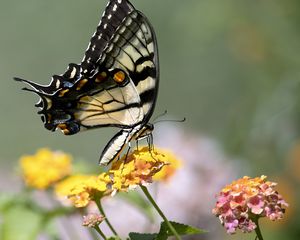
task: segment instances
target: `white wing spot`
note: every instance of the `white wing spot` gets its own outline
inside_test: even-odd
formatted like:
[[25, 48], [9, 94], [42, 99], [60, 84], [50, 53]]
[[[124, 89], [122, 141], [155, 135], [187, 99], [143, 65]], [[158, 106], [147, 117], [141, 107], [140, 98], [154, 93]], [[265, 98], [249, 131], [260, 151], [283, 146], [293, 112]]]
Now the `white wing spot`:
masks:
[[122, 2], [122, 0], [118, 0], [118, 3], [121, 4]]
[[76, 73], [76, 68], [74, 66], [70, 75], [70, 78], [74, 78]]
[[107, 24], [104, 24], [103, 28], [106, 29], [107, 28]]
[[115, 4], [113, 7], [113, 11], [116, 11], [118, 6]]
[[56, 85], [57, 90], [60, 86], [60, 80], [57, 80]]
[[107, 18], [110, 19], [111, 19], [112, 15], [110, 13]]
[[102, 37], [102, 33], [100, 33], [98, 37], [98, 39], [99, 41]]

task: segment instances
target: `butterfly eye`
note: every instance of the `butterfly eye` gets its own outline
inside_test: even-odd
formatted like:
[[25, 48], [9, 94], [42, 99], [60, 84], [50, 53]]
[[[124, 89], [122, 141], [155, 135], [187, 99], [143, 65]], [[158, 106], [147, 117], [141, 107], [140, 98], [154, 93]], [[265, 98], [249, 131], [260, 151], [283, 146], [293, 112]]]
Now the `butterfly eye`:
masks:
[[121, 71], [116, 72], [113, 77], [114, 80], [118, 83], [122, 83], [126, 78], [126, 76], [124, 72], [120, 70]]

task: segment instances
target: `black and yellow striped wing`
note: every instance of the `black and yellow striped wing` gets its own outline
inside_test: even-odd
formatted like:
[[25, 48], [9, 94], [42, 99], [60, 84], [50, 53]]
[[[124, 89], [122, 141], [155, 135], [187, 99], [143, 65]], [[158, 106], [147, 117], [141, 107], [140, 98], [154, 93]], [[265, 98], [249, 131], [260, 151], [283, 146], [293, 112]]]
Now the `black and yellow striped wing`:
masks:
[[117, 156], [126, 144], [133, 139], [137, 139], [151, 128], [148, 122], [153, 112], [157, 96], [159, 76], [159, 66], [156, 37], [151, 25], [145, 16], [134, 8], [127, 0], [110, 0], [86, 51], [81, 64], [71, 64], [63, 75], [54, 75], [49, 85], [45, 86], [26, 80], [18, 78], [14, 79], [28, 83], [32, 88], [26, 90], [34, 92], [40, 96], [40, 100], [36, 105], [46, 128], [53, 131], [60, 128], [65, 135], [71, 135], [86, 129], [110, 126], [120, 127], [121, 131], [107, 144], [101, 158], [103, 163], [108, 163]]
[[53, 131], [60, 127], [66, 135], [74, 134], [81, 130], [98, 127], [113, 126], [124, 128], [129, 128], [142, 123], [147, 123], [154, 109], [158, 87], [158, 59], [156, 39], [153, 29], [144, 15], [138, 11], [126, 0], [110, 0], [100, 23], [90, 42], [84, 58], [81, 64], [70, 64], [66, 72], [62, 75], [55, 75], [48, 86], [42, 86], [27, 80], [21, 80], [31, 85], [33, 91], [41, 97], [41, 101], [37, 105], [40, 109], [39, 114], [41, 114], [46, 128]]
[[[101, 76], [109, 76], [109, 80], [105, 83], [99, 85], [103, 86], [107, 85], [103, 90], [91, 95], [87, 95], [80, 98], [79, 104], [81, 111], [76, 114], [76, 118], [80, 121], [82, 125], [88, 128], [110, 123], [115, 126], [126, 127], [131, 127], [142, 122], [147, 122], [152, 114], [155, 104], [158, 87], [158, 60], [156, 40], [152, 29], [146, 18], [139, 11], [132, 11], [124, 20], [99, 58], [97, 62], [97, 74]], [[99, 105], [99, 101], [105, 105]]]

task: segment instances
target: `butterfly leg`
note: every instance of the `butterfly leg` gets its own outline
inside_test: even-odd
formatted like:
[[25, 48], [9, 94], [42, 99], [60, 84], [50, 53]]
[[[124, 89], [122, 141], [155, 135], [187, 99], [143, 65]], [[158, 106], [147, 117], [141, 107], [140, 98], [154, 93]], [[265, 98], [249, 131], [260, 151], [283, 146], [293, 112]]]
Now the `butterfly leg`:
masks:
[[128, 148], [126, 152], [125, 158], [121, 172], [122, 174], [125, 166], [125, 164], [129, 163], [128, 162], [127, 159], [128, 161], [128, 156], [131, 148], [130, 141], [128, 144]]
[[153, 137], [152, 133], [150, 133], [148, 134], [146, 140], [147, 138], [148, 148], [149, 152], [152, 158], [157, 161], [157, 159], [152, 155], [154, 154], [152, 154], [154, 150]]
[[139, 142], [140, 141], [136, 140], [136, 148], [138, 152], [139, 150]]

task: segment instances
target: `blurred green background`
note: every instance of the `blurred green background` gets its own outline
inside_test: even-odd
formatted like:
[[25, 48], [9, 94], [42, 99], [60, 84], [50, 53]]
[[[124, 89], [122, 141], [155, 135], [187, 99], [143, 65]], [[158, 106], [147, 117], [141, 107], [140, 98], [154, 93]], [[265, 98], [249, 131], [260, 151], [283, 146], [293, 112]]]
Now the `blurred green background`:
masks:
[[[156, 30], [160, 53], [161, 73], [160, 92], [154, 116], [167, 109], [172, 118], [188, 118], [184, 126], [200, 134], [207, 135], [219, 141], [227, 154], [244, 161], [247, 168], [243, 169], [241, 174], [266, 175], [283, 184], [283, 194], [291, 205], [286, 223], [270, 228], [271, 239], [299, 239], [299, 207], [300, 155], [299, 151], [300, 117], [300, 0], [226, 0], [168, 0], [136, 1], [132, 0], [133, 4], [147, 15]], [[80, 1], [62, 0], [47, 1], [43, 0], [0, 0], [0, 69], [1, 85], [0, 89], [1, 119], [0, 129], [1, 147], [0, 155], [1, 167], [12, 173], [19, 157], [23, 154], [31, 154], [38, 148], [47, 146], [53, 149], [61, 149], [79, 158], [87, 159], [90, 164], [95, 164], [103, 147], [116, 129], [105, 129], [95, 130], [67, 137], [59, 132], [51, 133], [45, 129], [33, 105], [37, 101], [37, 97], [20, 90], [22, 85], [11, 79], [16, 76], [47, 84], [53, 74], [62, 74], [70, 62], [79, 63], [98, 22], [107, 1], [101, 0]]]

